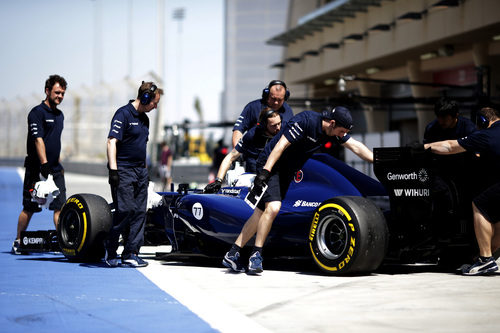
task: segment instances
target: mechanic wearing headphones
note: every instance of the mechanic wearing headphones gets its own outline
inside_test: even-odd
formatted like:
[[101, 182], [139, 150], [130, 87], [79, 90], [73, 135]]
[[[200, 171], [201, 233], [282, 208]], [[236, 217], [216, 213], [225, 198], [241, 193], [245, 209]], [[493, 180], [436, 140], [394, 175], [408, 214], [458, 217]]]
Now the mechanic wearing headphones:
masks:
[[280, 113], [283, 123], [285, 123], [293, 116], [293, 112], [289, 105], [286, 102], [290, 95], [290, 93], [285, 83], [280, 80], [272, 80], [262, 92], [262, 98], [251, 102], [247, 104], [236, 121], [233, 129], [232, 142], [233, 148], [235, 147], [245, 132], [255, 126], [258, 121], [261, 110], [268, 107]]
[[348, 148], [361, 158], [373, 163], [373, 152], [362, 143], [352, 138], [347, 134], [352, 127], [352, 118], [349, 110], [341, 105], [330, 110], [325, 110], [320, 113], [312, 111], [304, 111], [291, 118], [277, 135], [267, 144], [257, 160], [257, 168], [259, 172], [255, 179], [250, 195], [256, 197], [262, 193], [266, 184], [268, 187], [250, 218], [246, 222], [240, 234], [230, 250], [223, 259], [223, 265], [238, 273], [245, 270], [239, 260], [241, 248], [256, 234], [255, 245], [249, 260], [248, 274], [256, 274], [262, 272], [262, 248], [273, 222], [281, 207], [281, 203], [295, 174], [312, 155], [317, 150], [331, 137], [335, 137], [338, 143]]
[[54, 211], [53, 216], [54, 224], [57, 230], [58, 219], [61, 208], [66, 200], [66, 193], [65, 182], [62, 165], [60, 164], [61, 136], [63, 128], [64, 118], [62, 111], [57, 108], [64, 99], [67, 83], [65, 79], [58, 75], [52, 75], [45, 81], [45, 90], [46, 98], [41, 104], [33, 108], [28, 115], [27, 156], [24, 163], [25, 173], [23, 188], [23, 209], [18, 218], [17, 235], [10, 251], [14, 254], [22, 254], [19, 250], [19, 245], [21, 232], [26, 230], [32, 217], [35, 212], [40, 212], [41, 210], [37, 203], [32, 201], [30, 190], [32, 190], [35, 183], [40, 180], [39, 173], [46, 179], [50, 173], [53, 175], [53, 179], [60, 192], [59, 194], [50, 205], [49, 209]]
[[485, 168], [482, 173], [488, 177], [487, 185], [473, 200], [472, 205], [475, 235], [479, 248], [479, 258], [471, 265], [463, 266], [460, 271], [462, 275], [483, 275], [490, 274], [498, 270], [498, 266], [491, 254], [500, 248], [500, 175], [500, 112], [492, 108], [487, 107], [481, 109], [477, 115], [477, 122], [480, 130], [474, 132], [465, 137], [455, 140], [446, 140], [423, 145], [426, 149], [430, 148], [433, 153], [445, 155], [461, 153], [467, 151], [480, 154], [480, 160], [485, 161], [481, 165]]
[[442, 98], [435, 104], [434, 109], [436, 119], [429, 123], [425, 128], [423, 144], [445, 140], [455, 140], [466, 136], [476, 130], [475, 124], [469, 119], [459, 115], [459, 109], [458, 104], [454, 101], [449, 100]]
[[117, 267], [119, 263], [117, 253], [120, 233], [129, 227], [128, 237], [124, 237], [126, 241], [121, 258], [122, 265], [133, 267], [146, 267], [148, 263], [138, 256], [140, 248], [143, 242], [146, 210], [147, 204], [148, 174], [146, 162], [146, 150], [149, 133], [149, 117], [145, 114], [156, 108], [163, 92], [152, 82], [143, 82], [139, 88], [137, 98], [116, 111], [111, 122], [111, 128], [108, 135], [107, 148], [109, 175], [109, 182], [115, 210], [113, 217], [113, 225], [105, 242], [106, 253], [105, 261], [109, 267]]
[[246, 166], [246, 172], [255, 173], [256, 171], [256, 160], [259, 154], [264, 148], [268, 141], [274, 137], [281, 130], [281, 118], [278, 112], [268, 107], [261, 111], [258, 124], [245, 133], [233, 150], [225, 157], [220, 166], [215, 181], [207, 185], [204, 190], [204, 193], [216, 193], [220, 190], [224, 177], [234, 161], [236, 161], [242, 154], [245, 156]]

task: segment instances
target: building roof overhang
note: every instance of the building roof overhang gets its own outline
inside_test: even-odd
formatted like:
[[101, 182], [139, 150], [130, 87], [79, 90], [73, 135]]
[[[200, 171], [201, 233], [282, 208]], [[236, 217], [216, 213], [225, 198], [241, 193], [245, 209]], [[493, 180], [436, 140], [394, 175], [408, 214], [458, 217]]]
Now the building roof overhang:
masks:
[[322, 31], [324, 28], [331, 27], [336, 23], [342, 23], [347, 18], [351, 18], [355, 17], [355, 14], [361, 12], [366, 12], [368, 6], [380, 6], [380, 3], [384, 0], [335, 0], [300, 18], [297, 26], [272, 38], [267, 41], [267, 44], [276, 45], [287, 45], [301, 39], [318, 31]]

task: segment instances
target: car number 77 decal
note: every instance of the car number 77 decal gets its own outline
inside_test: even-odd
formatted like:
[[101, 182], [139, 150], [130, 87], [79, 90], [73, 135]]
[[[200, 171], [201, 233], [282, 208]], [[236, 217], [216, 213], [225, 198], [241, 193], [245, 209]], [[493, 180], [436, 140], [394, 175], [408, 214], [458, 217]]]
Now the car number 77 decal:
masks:
[[204, 214], [203, 209], [203, 207], [200, 202], [196, 202], [192, 207], [192, 213], [194, 217], [198, 220], [200, 220], [202, 219]]

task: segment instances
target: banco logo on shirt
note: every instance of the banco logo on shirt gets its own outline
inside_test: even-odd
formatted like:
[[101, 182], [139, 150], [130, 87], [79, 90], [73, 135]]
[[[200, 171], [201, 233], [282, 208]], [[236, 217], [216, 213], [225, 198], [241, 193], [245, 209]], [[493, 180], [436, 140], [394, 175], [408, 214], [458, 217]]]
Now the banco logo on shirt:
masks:
[[130, 123], [129, 124], [129, 125], [133, 126], [137, 126], [140, 124], [137, 122], [132, 122]]

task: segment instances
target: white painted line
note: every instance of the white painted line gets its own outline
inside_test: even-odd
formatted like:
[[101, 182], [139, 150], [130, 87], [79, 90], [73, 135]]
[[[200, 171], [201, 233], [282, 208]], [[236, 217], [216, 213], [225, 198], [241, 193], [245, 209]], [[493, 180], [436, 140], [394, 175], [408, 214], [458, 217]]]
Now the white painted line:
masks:
[[272, 332], [248, 317], [237, 311], [232, 307], [209, 295], [201, 289], [182, 278], [182, 274], [176, 274], [176, 272], [161, 264], [161, 261], [155, 260], [148, 260], [149, 266], [137, 269], [147, 278], [182, 304], [209, 324], [213, 328], [222, 332], [240, 332], [238, 333]]
[[20, 167], [17, 167], [16, 170], [22, 181], [24, 181], [25, 169]]

